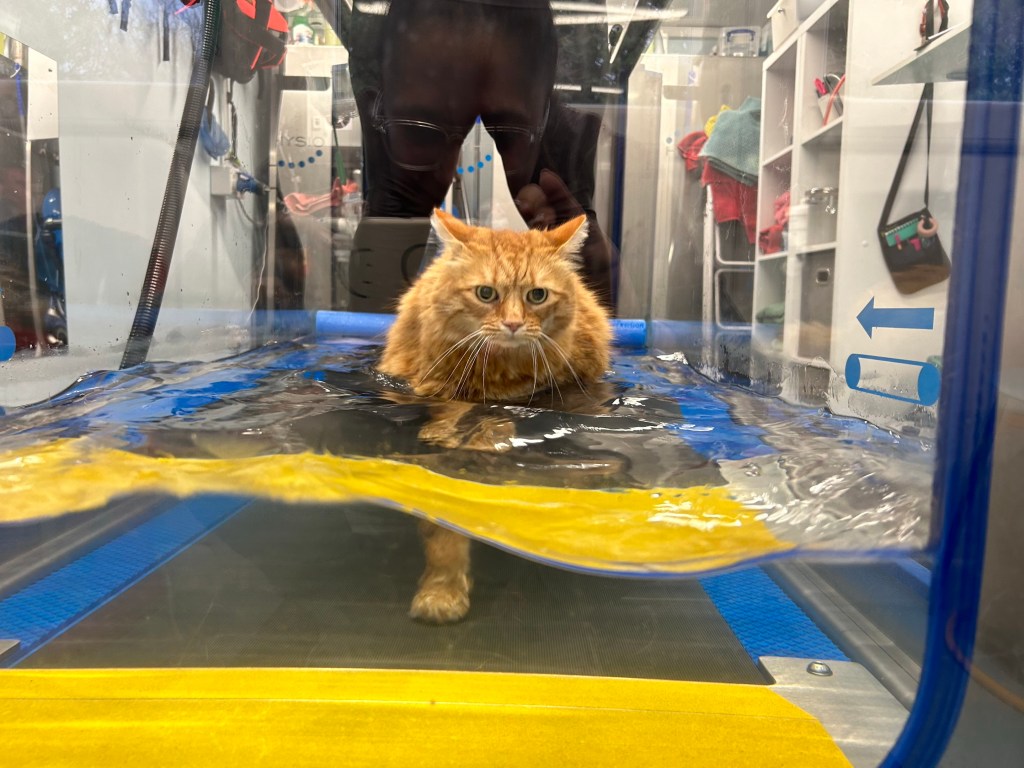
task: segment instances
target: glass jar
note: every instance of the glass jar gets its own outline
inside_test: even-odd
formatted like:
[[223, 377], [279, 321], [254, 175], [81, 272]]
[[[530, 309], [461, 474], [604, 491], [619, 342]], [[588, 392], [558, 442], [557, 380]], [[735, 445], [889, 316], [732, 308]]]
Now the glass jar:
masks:
[[807, 242], [811, 245], [817, 245], [834, 242], [837, 234], [838, 192], [837, 187], [816, 187], [808, 190], [804, 196], [804, 201], [807, 206]]

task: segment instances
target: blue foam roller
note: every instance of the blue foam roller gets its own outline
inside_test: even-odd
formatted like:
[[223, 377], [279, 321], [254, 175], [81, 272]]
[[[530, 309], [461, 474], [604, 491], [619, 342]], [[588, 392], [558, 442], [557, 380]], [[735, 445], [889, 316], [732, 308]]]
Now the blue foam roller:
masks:
[[396, 317], [392, 314], [334, 311], [317, 311], [315, 322], [316, 335], [320, 337], [327, 336], [342, 336], [360, 338], [372, 338], [379, 337], [383, 338]]
[[16, 350], [16, 340], [13, 332], [8, 326], [0, 325], [0, 363], [11, 358]]
[[647, 323], [642, 319], [612, 319], [612, 325], [615, 345], [619, 347], [641, 348], [646, 346]]
[[[385, 314], [338, 311], [317, 311], [315, 324], [317, 336], [343, 336], [359, 338], [382, 338], [394, 320], [394, 314]], [[620, 347], [644, 347], [646, 342], [647, 321], [640, 319], [613, 319], [612, 324], [616, 345]]]

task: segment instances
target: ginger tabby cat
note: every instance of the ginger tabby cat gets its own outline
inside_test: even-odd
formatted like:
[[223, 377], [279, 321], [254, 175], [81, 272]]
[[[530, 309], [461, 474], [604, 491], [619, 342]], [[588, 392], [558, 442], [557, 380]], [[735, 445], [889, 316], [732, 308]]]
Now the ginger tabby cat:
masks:
[[[578, 274], [578, 256], [587, 234], [587, 219], [582, 215], [552, 230], [516, 232], [470, 226], [439, 210], [432, 217], [432, 226], [445, 247], [401, 300], [379, 367], [383, 373], [406, 379], [417, 395], [452, 401], [449, 408], [421, 432], [421, 438], [440, 445], [494, 451], [510, 447], [500, 436], [485, 433], [477, 445], [460, 440], [459, 419], [470, 409], [468, 402], [528, 403], [538, 392], [550, 389], [554, 395], [599, 381], [608, 368], [611, 331], [608, 314]], [[465, 537], [425, 521], [421, 525], [427, 563], [410, 610], [411, 617], [437, 623], [457, 621], [469, 610], [469, 542]]]

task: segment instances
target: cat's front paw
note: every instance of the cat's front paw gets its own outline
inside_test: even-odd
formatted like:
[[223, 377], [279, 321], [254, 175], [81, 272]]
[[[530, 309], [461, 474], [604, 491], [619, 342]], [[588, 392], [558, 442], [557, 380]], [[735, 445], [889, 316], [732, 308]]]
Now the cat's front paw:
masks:
[[438, 421], [425, 424], [418, 433], [420, 441], [442, 448], [453, 449], [459, 448], [463, 438], [457, 428], [457, 424], [446, 421]]
[[516, 436], [516, 428], [513, 422], [504, 418], [488, 417], [480, 420], [462, 440], [460, 447], [464, 449], [477, 451], [502, 453], [509, 450], [513, 447], [513, 440]]
[[412, 618], [429, 623], [440, 624], [457, 622], [466, 616], [470, 607], [468, 584], [459, 585], [448, 582], [442, 582], [423, 585], [413, 599], [409, 614]]

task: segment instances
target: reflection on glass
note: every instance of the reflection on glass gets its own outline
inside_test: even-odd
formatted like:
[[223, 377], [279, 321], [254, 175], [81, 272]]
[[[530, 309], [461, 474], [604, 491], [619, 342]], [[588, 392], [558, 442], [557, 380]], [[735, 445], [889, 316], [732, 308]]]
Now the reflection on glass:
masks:
[[[36, 117], [53, 65], [12, 39], [0, 47], [0, 318], [24, 359], [66, 347], [63, 204], [69, 209], [67, 263], [75, 344], [62, 355], [0, 367], [0, 637], [23, 644], [2, 662], [23, 667], [148, 666], [252, 666], [386, 667], [403, 683], [409, 668], [543, 673], [650, 678], [785, 695], [785, 660], [807, 686], [818, 668], [863, 672], [876, 701], [870, 734], [842, 708], [818, 717], [827, 734], [856, 732], [850, 764], [879, 764], [913, 704], [929, 597], [926, 589], [938, 519], [932, 495], [938, 401], [960, 362], [942, 348], [947, 320], [963, 323], [965, 301], [948, 312], [944, 269], [908, 286], [905, 270], [939, 242], [959, 275], [991, 255], [955, 253], [963, 86], [936, 71], [933, 95], [896, 72], [918, 54], [921, 0], [619, 0], [319, 0], [323, 21], [308, 0], [221, 0], [223, 40], [242, 41], [273, 7], [282, 62], [236, 55], [248, 78], [230, 78], [223, 45], [213, 69], [174, 256], [153, 348], [145, 364], [114, 372], [132, 318], [204, 14], [214, 2], [97, 3], [93, 0], [1, 0], [0, 20], [62, 63], [62, 190], [56, 127]], [[581, 271], [640, 340], [621, 343], [583, 409], [533, 381], [530, 402], [454, 402], [416, 394], [380, 369], [384, 327], [396, 301], [433, 255], [428, 215], [437, 207], [479, 226], [545, 229], [583, 212], [592, 224]], [[30, 587], [92, 552], [106, 553], [152, 529], [182, 531], [133, 572], [117, 559], [85, 617], [61, 615], [31, 638], [3, 621], [10, 572]], [[407, 615], [425, 559], [408, 511], [475, 537], [472, 607], [459, 626], [421, 627]], [[450, 379], [455, 397], [465, 397], [478, 350], [494, 371], [496, 351], [457, 344], [427, 365], [465, 367], [466, 381]], [[548, 295], [549, 287], [501, 293], [488, 280], [462, 290], [471, 297]], [[764, 612], [797, 617], [770, 633]], [[764, 725], [788, 737], [763, 707], [750, 707]], [[969, 19], [970, 3], [948, 9], [956, 25]], [[32, 721], [34, 708], [16, 706], [10, 717]], [[933, 62], [952, 36], [923, 51]], [[30, 721], [29, 738], [56, 732]], [[47, 35], [32, 14], [54, 16]], [[715, 751], [718, 765], [745, 764]]]
[[66, 349], [68, 342], [65, 302], [63, 243], [58, 143], [56, 136], [56, 63], [12, 38], [0, 35], [0, 207], [0, 325], [8, 328], [7, 337], [13, 336], [16, 350], [34, 350], [36, 354]]

